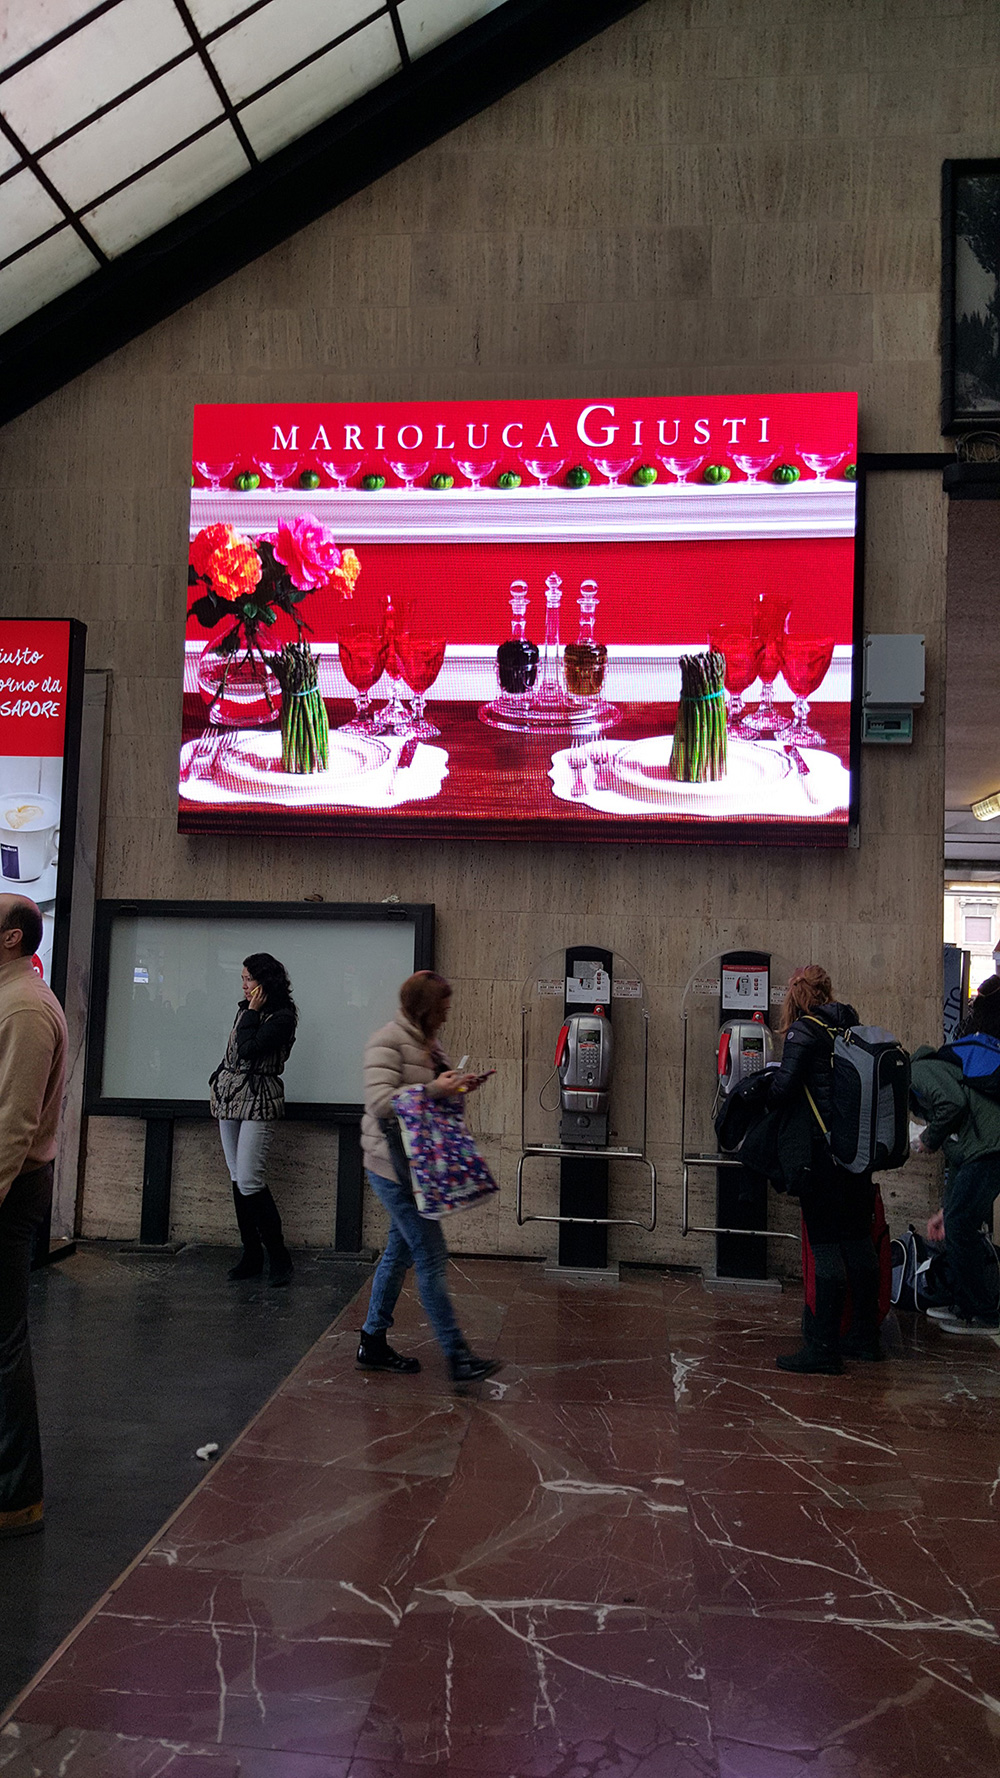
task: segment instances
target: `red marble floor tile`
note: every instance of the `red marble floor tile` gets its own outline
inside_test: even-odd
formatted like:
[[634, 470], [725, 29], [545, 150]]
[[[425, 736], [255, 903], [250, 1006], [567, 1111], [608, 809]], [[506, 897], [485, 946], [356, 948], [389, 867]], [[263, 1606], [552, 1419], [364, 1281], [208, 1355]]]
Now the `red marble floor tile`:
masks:
[[940, 1530], [951, 1552], [954, 1574], [959, 1577], [983, 1614], [1000, 1629], [1000, 1523], [995, 1519], [990, 1523], [949, 1519], [941, 1523]]
[[970, 1636], [903, 1633], [881, 1629], [710, 1616], [703, 1623], [713, 1735], [722, 1778], [942, 1778], [995, 1778], [998, 1767], [997, 1700], [998, 1643]]
[[307, 1461], [341, 1469], [430, 1477], [451, 1475], [469, 1423], [470, 1408], [457, 1397], [408, 1396], [402, 1389], [383, 1395], [355, 1388], [355, 1399], [339, 1400], [334, 1408], [323, 1380], [296, 1380], [288, 1384], [260, 1415], [240, 1442], [240, 1454], [297, 1462]]
[[160, 1740], [123, 1736], [76, 1728], [16, 1721], [0, 1731], [0, 1766], [5, 1778], [348, 1778], [348, 1759], [247, 1748], [233, 1749], [194, 1745], [183, 1746]]
[[448, 1481], [340, 1470], [316, 1464], [283, 1462], [243, 1454], [237, 1449], [173, 1521], [150, 1553], [150, 1560], [233, 1573], [268, 1575], [277, 1578], [348, 1579], [367, 1591], [379, 1582], [397, 1588], [444, 1498]]
[[627, 1353], [612, 1355], [597, 1353], [560, 1359], [514, 1362], [505, 1359], [502, 1372], [485, 1383], [481, 1396], [485, 1402], [612, 1403], [648, 1403], [651, 1411], [673, 1410], [675, 1396], [667, 1355], [650, 1356]]
[[476, 1424], [492, 1419], [519, 1447], [548, 1464], [548, 1473], [564, 1472], [602, 1480], [679, 1485], [681, 1449], [675, 1418], [669, 1411], [650, 1413], [646, 1405], [621, 1402], [598, 1405], [582, 1403], [507, 1403], [489, 1400], [477, 1405]]
[[100, 1615], [148, 1623], [200, 1629], [213, 1626], [254, 1631], [295, 1641], [335, 1641], [339, 1638], [383, 1639], [391, 1635], [401, 1610], [375, 1591], [367, 1599], [346, 1582], [331, 1580], [285, 1579], [184, 1567], [147, 1559], [134, 1568], [114, 1590]]
[[927, 1510], [920, 1483], [908, 1473], [901, 1461], [888, 1456], [882, 1461], [855, 1461], [849, 1456], [832, 1455], [819, 1462], [790, 1453], [782, 1455], [743, 1452], [711, 1454], [685, 1452], [680, 1467], [686, 1486], [692, 1492], [758, 1495], [763, 1498], [805, 1496], [824, 1504], [878, 1512], [893, 1511], [919, 1514]]
[[[356, 1753], [394, 1773], [409, 1764], [533, 1778], [579, 1769], [672, 1778], [714, 1778], [715, 1766], [707, 1729], [707, 1706], [697, 1626], [680, 1618], [665, 1619], [634, 1611], [610, 1613], [594, 1606], [547, 1611], [528, 1606], [503, 1609], [458, 1603], [433, 1610], [419, 1609], [407, 1616], [376, 1692]], [[606, 1762], [587, 1766], [588, 1749]]]
[[296, 1640], [224, 1625], [165, 1624], [100, 1614], [86, 1625], [57, 1663], [20, 1702], [19, 1719], [188, 1744], [211, 1744], [341, 1756], [351, 1754], [389, 1648], [385, 1631], [367, 1621], [356, 1639]]
[[565, 1602], [620, 1605], [625, 1601], [655, 1610], [686, 1613], [694, 1608], [693, 1567], [686, 1500], [670, 1478], [626, 1480], [619, 1474], [607, 1480], [594, 1475], [588, 1462], [572, 1465], [552, 1442], [544, 1443], [536, 1425], [525, 1438], [515, 1407], [501, 1413], [482, 1412], [465, 1441], [445, 1508], [429, 1532], [409, 1572], [414, 1607], [431, 1597], [541, 1602], [549, 1606]]
[[933, 1521], [902, 1517], [896, 1512], [857, 1511], [832, 1506], [815, 1498], [691, 1493], [689, 1497], [698, 1595], [702, 1607], [752, 1612], [757, 1617], [778, 1616], [940, 1630], [964, 1629], [975, 1635], [988, 1633], [989, 1625], [956, 1569], [952, 1553]]

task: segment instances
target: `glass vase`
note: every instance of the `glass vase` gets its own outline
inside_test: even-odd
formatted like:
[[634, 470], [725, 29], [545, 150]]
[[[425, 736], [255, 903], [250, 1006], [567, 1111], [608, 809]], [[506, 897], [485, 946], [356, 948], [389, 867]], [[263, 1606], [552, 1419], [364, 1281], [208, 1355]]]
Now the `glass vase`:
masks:
[[212, 634], [199, 659], [197, 675], [199, 691], [207, 707], [207, 719], [214, 726], [237, 728], [257, 728], [276, 722], [280, 714], [281, 694], [278, 680], [255, 638], [240, 630], [233, 646], [233, 626], [231, 620], [224, 620]]

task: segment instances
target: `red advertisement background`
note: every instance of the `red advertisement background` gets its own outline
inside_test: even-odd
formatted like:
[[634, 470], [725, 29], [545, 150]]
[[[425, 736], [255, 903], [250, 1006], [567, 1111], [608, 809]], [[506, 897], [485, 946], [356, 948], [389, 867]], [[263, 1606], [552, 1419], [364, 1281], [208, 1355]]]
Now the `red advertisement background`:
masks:
[[[746, 619], [760, 594], [786, 593], [792, 606], [791, 629], [816, 634], [818, 625], [840, 645], [851, 642], [854, 546], [849, 538], [733, 541], [679, 541], [666, 543], [358, 544], [357, 551], [362, 567], [353, 601], [344, 600], [339, 582], [310, 594], [300, 608], [317, 641], [335, 640], [342, 623], [355, 624], [391, 593], [398, 609], [409, 609], [420, 629], [444, 635], [451, 644], [498, 644], [510, 631], [508, 595], [511, 578], [523, 578], [529, 586], [528, 635], [540, 643], [545, 629], [544, 579], [554, 570], [563, 577], [563, 640], [572, 640], [577, 619], [576, 596], [582, 579], [593, 578], [599, 587], [598, 635], [610, 645], [706, 644], [709, 624]], [[295, 636], [293, 621], [280, 615], [267, 640], [277, 645]], [[207, 636], [196, 620], [188, 620], [191, 641]], [[189, 588], [189, 606], [205, 589]], [[347, 547], [352, 539], [337, 533], [337, 544]], [[309, 495], [302, 494], [302, 510], [308, 510]]]
[[[58, 620], [0, 620], [0, 756], [58, 758], [64, 753], [70, 632], [68, 622]], [[37, 661], [17, 663], [18, 652], [41, 656]], [[15, 709], [19, 704], [31, 707], [20, 714]]]

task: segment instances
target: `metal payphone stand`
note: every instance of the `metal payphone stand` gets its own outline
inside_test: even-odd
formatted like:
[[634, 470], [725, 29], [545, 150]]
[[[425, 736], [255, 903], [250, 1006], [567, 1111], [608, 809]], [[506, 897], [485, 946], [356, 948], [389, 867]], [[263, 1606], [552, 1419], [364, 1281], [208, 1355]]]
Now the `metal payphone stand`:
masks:
[[[521, 1146], [516, 1175], [516, 1215], [518, 1226], [535, 1221], [556, 1224], [560, 1229], [557, 1271], [568, 1276], [617, 1279], [617, 1267], [607, 1263], [607, 1228], [628, 1225], [651, 1233], [657, 1224], [657, 1180], [655, 1167], [647, 1152], [648, 1008], [645, 984], [627, 958], [584, 943], [540, 959], [523, 985], [521, 1012]], [[601, 963], [608, 979], [607, 1014], [614, 1025], [614, 1060], [607, 1131], [596, 1126], [604, 1141], [566, 1140], [573, 1119], [560, 1109], [559, 1081], [554, 1063], [556, 1043], [565, 1014], [591, 1011], [586, 990], [581, 988], [575, 1002], [570, 990], [571, 972], [588, 959]], [[649, 1220], [608, 1215], [610, 1171], [618, 1163], [644, 1166], [650, 1181]], [[559, 1214], [524, 1211], [523, 1174], [528, 1163], [548, 1162], [553, 1184], [558, 1161]]]
[[[760, 970], [765, 962], [769, 964], [768, 1011], [784, 999], [793, 966], [782, 958], [757, 952], [731, 952], [703, 960], [689, 980], [682, 1002], [681, 1156], [682, 1170], [681, 1234], [709, 1234], [716, 1237], [716, 1267], [705, 1273], [705, 1283], [739, 1288], [780, 1289], [780, 1281], [766, 1277], [766, 1267], [755, 1256], [765, 1254], [768, 1239], [800, 1241], [799, 1231], [766, 1227], [766, 1205], [741, 1204], [738, 1183], [741, 1164], [737, 1157], [719, 1152], [712, 1120], [717, 1084], [715, 1061], [720, 1024], [733, 1009], [722, 988], [726, 975], [735, 969]], [[716, 1185], [716, 1221], [691, 1221], [692, 1172], [705, 1179], [704, 1169], [709, 1169]]]

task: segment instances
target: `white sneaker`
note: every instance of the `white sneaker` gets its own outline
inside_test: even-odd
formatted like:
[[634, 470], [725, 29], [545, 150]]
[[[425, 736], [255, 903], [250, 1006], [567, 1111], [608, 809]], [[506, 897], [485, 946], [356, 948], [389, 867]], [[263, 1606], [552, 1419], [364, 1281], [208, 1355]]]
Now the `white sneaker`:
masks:
[[956, 1311], [953, 1305], [939, 1305], [930, 1307], [926, 1311], [927, 1317], [936, 1321], [947, 1321], [956, 1319]]
[[1000, 1324], [981, 1318], [972, 1318], [966, 1321], [953, 1316], [946, 1320], [938, 1319], [937, 1324], [942, 1332], [953, 1334], [962, 1334], [980, 1337], [986, 1336], [1000, 1342]]

